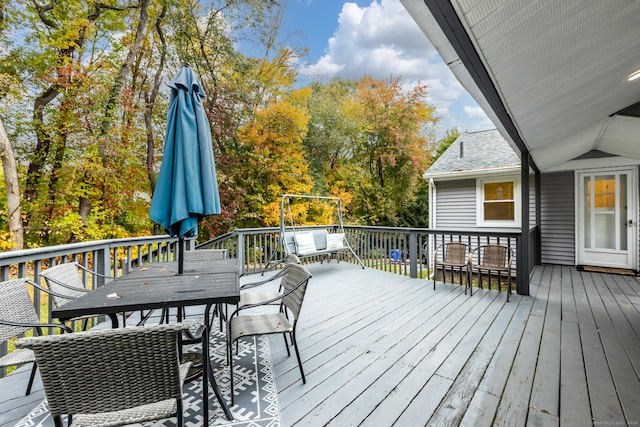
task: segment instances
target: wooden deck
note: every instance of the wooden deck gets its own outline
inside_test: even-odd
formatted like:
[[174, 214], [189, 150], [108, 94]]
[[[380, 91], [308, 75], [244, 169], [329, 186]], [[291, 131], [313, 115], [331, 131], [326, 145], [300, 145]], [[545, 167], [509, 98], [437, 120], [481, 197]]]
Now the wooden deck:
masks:
[[[477, 290], [472, 297], [464, 295], [462, 286], [438, 284], [434, 292], [431, 281], [415, 279], [345, 263], [309, 264], [312, 275], [297, 334], [308, 382], [302, 385], [294, 356], [287, 358], [282, 337], [272, 337], [271, 344], [283, 426], [348, 426], [355, 425], [372, 426], [471, 425], [539, 426], [637, 425], [640, 421], [640, 280], [630, 276], [580, 272], [574, 268], [548, 265], [537, 267], [531, 279], [531, 296], [524, 297], [514, 294], [507, 304], [505, 292]], [[0, 426], [11, 426], [44, 396], [39, 389], [27, 398], [23, 396], [27, 373], [0, 379]]]

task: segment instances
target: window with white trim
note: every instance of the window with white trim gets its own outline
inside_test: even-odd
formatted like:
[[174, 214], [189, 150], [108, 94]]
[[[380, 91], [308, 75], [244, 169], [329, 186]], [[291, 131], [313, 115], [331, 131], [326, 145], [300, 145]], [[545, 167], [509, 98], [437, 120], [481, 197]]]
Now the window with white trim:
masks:
[[476, 180], [477, 206], [477, 225], [491, 227], [518, 227], [520, 224], [520, 182], [519, 177], [515, 176], [504, 177], [482, 178]]

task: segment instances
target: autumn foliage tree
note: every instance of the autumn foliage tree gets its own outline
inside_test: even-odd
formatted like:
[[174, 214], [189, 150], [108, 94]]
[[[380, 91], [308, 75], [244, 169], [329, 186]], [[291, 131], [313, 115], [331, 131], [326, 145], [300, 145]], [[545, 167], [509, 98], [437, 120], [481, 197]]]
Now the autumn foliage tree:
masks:
[[[348, 223], [395, 225], [417, 223], [423, 190], [421, 176], [429, 162], [433, 141], [429, 130], [434, 121], [434, 108], [425, 103], [426, 86], [402, 87], [399, 79], [377, 80], [368, 77], [358, 81], [337, 80], [300, 87], [295, 65], [306, 50], [281, 33], [284, 2], [257, 0], [144, 0], [133, 2], [118, 0], [97, 2], [85, 0], [49, 1], [22, 0], [3, 3], [0, 39], [0, 82], [11, 82], [0, 90], [0, 113], [17, 160], [10, 177], [2, 175], [5, 181], [17, 179], [24, 196], [19, 200], [25, 247], [162, 233], [148, 218], [150, 200], [162, 156], [168, 96], [167, 85], [186, 61], [195, 69], [206, 95], [203, 101], [210, 123], [223, 213], [203, 219], [198, 238], [203, 241], [236, 228], [278, 225], [282, 193], [340, 196]], [[295, 207], [296, 223], [326, 223], [332, 221], [331, 212], [320, 204], [303, 203]], [[9, 216], [0, 214], [0, 248], [9, 247]], [[16, 196], [0, 185], [0, 201], [14, 210]], [[253, 55], [244, 54], [239, 47], [250, 45]]]
[[238, 136], [246, 151], [246, 162], [244, 166], [247, 210], [243, 213], [244, 217], [255, 226], [273, 226], [279, 224], [280, 195], [285, 194], [309, 194], [312, 187], [312, 180], [308, 173], [308, 168], [301, 142], [306, 134], [308, 118], [306, 103], [310, 89], [292, 90], [289, 95], [273, 100], [263, 108], [257, 108], [254, 119], [240, 129]]

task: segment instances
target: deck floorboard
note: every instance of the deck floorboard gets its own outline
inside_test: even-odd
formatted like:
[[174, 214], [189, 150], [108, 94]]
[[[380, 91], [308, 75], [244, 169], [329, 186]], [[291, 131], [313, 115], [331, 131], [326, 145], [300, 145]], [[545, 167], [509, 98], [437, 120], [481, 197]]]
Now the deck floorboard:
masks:
[[[282, 337], [269, 338], [283, 426], [468, 426], [529, 425], [533, 426], [636, 425], [640, 420], [640, 282], [637, 277], [578, 271], [572, 267], [552, 265], [537, 266], [530, 277], [530, 297], [513, 294], [508, 304], [505, 293], [492, 289], [476, 289], [473, 296], [465, 295], [463, 286], [437, 283], [435, 291], [431, 281], [378, 271], [342, 262], [308, 264], [312, 275], [299, 323], [298, 340], [307, 382], [302, 384], [295, 356], [288, 357]], [[0, 380], [0, 427], [11, 427], [44, 397], [38, 379], [31, 396], [23, 396], [30, 367], [25, 367]], [[246, 282], [263, 279], [255, 276], [241, 279]]]

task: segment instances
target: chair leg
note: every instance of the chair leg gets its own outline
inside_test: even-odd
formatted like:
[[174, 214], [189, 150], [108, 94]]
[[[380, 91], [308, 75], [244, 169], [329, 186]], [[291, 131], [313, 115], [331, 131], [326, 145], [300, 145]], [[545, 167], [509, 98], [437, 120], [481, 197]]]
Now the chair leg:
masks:
[[289, 357], [290, 355], [290, 351], [289, 346], [287, 340], [287, 334], [285, 333], [283, 333], [283, 336], [285, 344], [287, 351]]
[[303, 384], [306, 384], [306, 380], [300, 355], [299, 350], [297, 345], [297, 341], [295, 337], [295, 332], [294, 330], [291, 334], [293, 339], [295, 352], [296, 352], [296, 355], [299, 366], [300, 371]]
[[221, 333], [223, 329], [223, 320], [226, 320], [226, 316], [223, 316], [222, 308], [222, 304], [219, 304], [215, 307], [218, 309], [219, 321], [219, 329]]
[[[58, 415], [54, 417], [54, 423], [55, 427], [63, 427], [64, 425], [63, 421], [62, 420], [62, 416], [60, 415]], [[71, 422], [70, 420], [69, 423]]]
[[233, 343], [228, 343], [228, 352], [227, 356], [228, 360], [230, 377], [230, 388], [231, 402], [231, 406], [235, 405], [234, 404], [234, 387], [233, 366], [233, 360], [232, 347]]
[[33, 362], [32, 370], [31, 371], [29, 380], [26, 392], [26, 395], [29, 395], [31, 392], [37, 368], [37, 366], [36, 362]]
[[177, 398], [179, 399], [176, 399], [176, 410], [177, 412], [176, 417], [177, 415], [176, 425], [179, 427], [183, 427], [184, 424], [183, 419], [183, 403], [181, 398]]
[[437, 272], [437, 264], [438, 263], [434, 264], [434, 271], [433, 282], [433, 286], [434, 292], [436, 288]]

